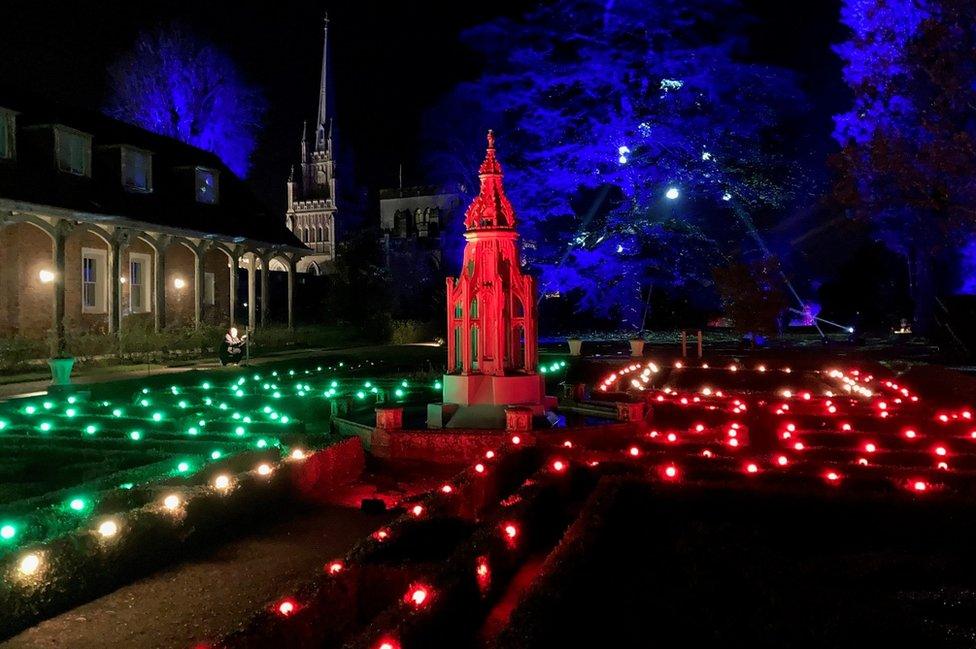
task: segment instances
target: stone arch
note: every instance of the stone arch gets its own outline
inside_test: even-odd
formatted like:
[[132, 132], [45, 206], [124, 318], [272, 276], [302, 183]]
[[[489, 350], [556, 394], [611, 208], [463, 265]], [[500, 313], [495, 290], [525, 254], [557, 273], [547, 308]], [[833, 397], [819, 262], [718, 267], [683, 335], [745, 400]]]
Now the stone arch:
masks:
[[165, 245], [161, 247], [160, 253], [164, 263], [163, 287], [166, 307], [166, 323], [178, 326], [190, 326], [194, 324], [195, 310], [194, 302], [195, 296], [194, 280], [196, 247], [188, 240], [182, 237], [176, 236], [162, 240]]
[[30, 338], [43, 339], [48, 333], [51, 326], [51, 307], [53, 298], [54, 282], [41, 280], [41, 272], [45, 271], [54, 277], [53, 247], [55, 232], [54, 227], [40, 219], [23, 215], [27, 218], [14, 217], [8, 221], [0, 220], [0, 335], [18, 334]]
[[519, 296], [513, 296], [513, 317], [518, 317], [520, 318], [525, 316], [525, 311], [524, 304], [522, 300]]
[[[287, 272], [288, 266], [287, 259], [279, 256], [274, 256], [269, 259], [268, 265], [269, 271], [282, 272]], [[285, 262], [282, 262], [281, 259], [285, 259]]]
[[56, 225], [52, 224], [45, 220], [30, 214], [14, 214], [6, 219], [0, 219], [0, 231], [8, 226], [13, 226], [21, 223], [31, 225], [44, 232], [50, 237], [52, 242], [55, 240], [55, 229]]
[[232, 257], [229, 250], [220, 245], [211, 245], [202, 251], [203, 291], [202, 320], [210, 325], [229, 326], [230, 301], [230, 274], [228, 270]]

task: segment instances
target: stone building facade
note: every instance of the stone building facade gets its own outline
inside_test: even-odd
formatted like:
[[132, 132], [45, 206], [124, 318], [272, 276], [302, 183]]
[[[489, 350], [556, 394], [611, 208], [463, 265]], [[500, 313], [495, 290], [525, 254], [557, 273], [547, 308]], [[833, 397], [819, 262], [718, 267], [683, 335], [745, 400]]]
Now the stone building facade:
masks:
[[459, 194], [448, 192], [433, 186], [420, 186], [395, 189], [385, 189], [380, 191], [380, 222], [381, 232], [393, 239], [403, 239], [412, 237], [433, 241], [438, 240], [451, 217], [457, 215], [461, 209], [461, 198]]
[[332, 123], [328, 117], [327, 85], [328, 19], [324, 21], [324, 34], [318, 110], [312, 147], [307, 144], [307, 124], [303, 126], [300, 144], [300, 163], [291, 170], [287, 184], [286, 225], [301, 242], [314, 252], [299, 263], [299, 271], [318, 275], [330, 272], [335, 261], [335, 218], [337, 210], [334, 155], [333, 150]]
[[[68, 337], [80, 333], [112, 333], [139, 321], [156, 332], [168, 326], [185, 326], [245, 324], [252, 329], [270, 322], [269, 272], [273, 264], [289, 272], [289, 325], [293, 324], [294, 275], [302, 258], [312, 252], [266, 211], [248, 189], [215, 155], [100, 115], [23, 97], [0, 96], [0, 336], [49, 337], [54, 355], [65, 351]], [[237, 295], [239, 269], [248, 269], [246, 295]], [[247, 303], [247, 318], [236, 315], [239, 304]]]

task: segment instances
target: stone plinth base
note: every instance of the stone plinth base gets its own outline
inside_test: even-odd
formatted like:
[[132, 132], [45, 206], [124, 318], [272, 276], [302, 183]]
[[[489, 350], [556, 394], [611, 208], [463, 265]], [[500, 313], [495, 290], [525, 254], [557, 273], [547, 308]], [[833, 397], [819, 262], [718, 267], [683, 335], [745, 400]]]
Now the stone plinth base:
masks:
[[554, 399], [545, 396], [545, 379], [540, 375], [496, 376], [474, 374], [470, 375], [445, 375], [442, 379], [444, 402], [436, 404], [429, 404], [427, 422], [429, 428], [504, 429], [508, 427], [506, 407], [515, 406], [523, 408], [531, 428], [531, 417], [544, 415], [546, 407], [554, 407]]
[[463, 406], [476, 405], [493, 405], [497, 406], [512, 405], [542, 405], [545, 401], [545, 386], [543, 377], [539, 375], [496, 376], [473, 374], [469, 375], [443, 375], [443, 403], [455, 403]]

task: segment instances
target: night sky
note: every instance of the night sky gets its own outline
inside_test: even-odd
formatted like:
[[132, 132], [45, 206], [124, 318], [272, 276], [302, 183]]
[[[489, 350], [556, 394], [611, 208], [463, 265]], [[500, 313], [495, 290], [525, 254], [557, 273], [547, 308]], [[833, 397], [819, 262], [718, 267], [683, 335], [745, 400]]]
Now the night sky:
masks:
[[[262, 88], [270, 105], [249, 180], [268, 204], [283, 211], [285, 178], [296, 151], [303, 118], [311, 121], [316, 111], [321, 44], [321, 16], [329, 11], [332, 86], [340, 164], [337, 176], [344, 193], [366, 195], [367, 216], [379, 211], [374, 199], [378, 188], [396, 186], [398, 164], [403, 163], [405, 184], [422, 183], [420, 122], [424, 109], [457, 81], [477, 75], [482, 62], [459, 41], [459, 31], [497, 15], [516, 15], [534, 3], [499, 0], [492, 2], [427, 2], [360, 0], [354, 2], [281, 0], [257, 3], [222, 0], [182, 2], [46, 2], [42, 0], [4, 0], [4, 23], [0, 30], [0, 85], [84, 107], [100, 110], [107, 94], [105, 68], [131, 47], [139, 31], [176, 20], [225, 49], [236, 61], [250, 81]], [[830, 115], [843, 109], [848, 99], [830, 45], [843, 39], [837, 23], [838, 0], [807, 0], [788, 4], [779, 0], [745, 0], [755, 19], [750, 35], [750, 53], [758, 60], [797, 69], [813, 103], [809, 141], [821, 143], [823, 156], [829, 152]]]

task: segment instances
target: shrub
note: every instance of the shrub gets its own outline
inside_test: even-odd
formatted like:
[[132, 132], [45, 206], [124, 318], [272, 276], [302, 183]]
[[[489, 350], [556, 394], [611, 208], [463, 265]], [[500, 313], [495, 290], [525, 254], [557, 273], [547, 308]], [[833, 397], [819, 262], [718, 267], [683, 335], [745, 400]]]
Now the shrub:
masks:
[[394, 320], [392, 323], [392, 331], [390, 337], [390, 343], [398, 345], [423, 342], [430, 342], [440, 333], [437, 328], [433, 323], [416, 320]]
[[0, 337], [0, 370], [8, 371], [20, 368], [27, 365], [29, 361], [47, 357], [49, 352], [49, 346], [45, 341], [25, 338], [20, 336]]

